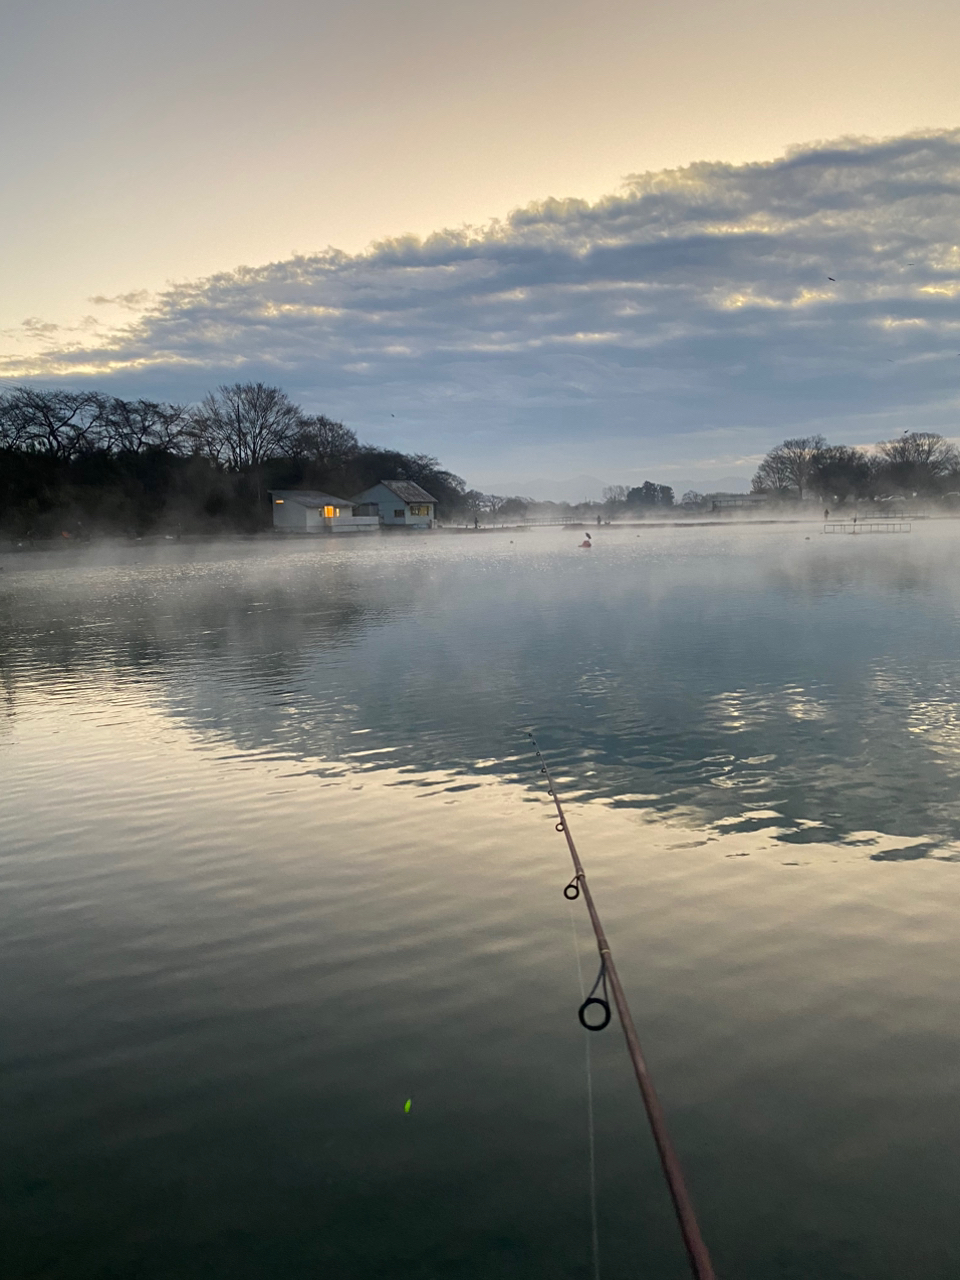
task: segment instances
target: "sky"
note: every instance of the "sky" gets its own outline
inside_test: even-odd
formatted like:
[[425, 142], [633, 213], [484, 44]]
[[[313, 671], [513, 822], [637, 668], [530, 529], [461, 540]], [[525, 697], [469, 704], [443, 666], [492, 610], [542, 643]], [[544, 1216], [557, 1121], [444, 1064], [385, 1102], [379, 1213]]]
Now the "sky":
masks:
[[268, 6], [244, 0], [35, 0], [0, 15], [0, 183], [0, 384], [82, 385], [188, 402], [219, 382], [257, 377], [283, 386], [307, 408], [346, 420], [364, 440], [434, 453], [477, 488], [576, 497], [605, 483], [746, 484], [760, 454], [786, 435], [817, 431], [847, 443], [867, 443], [917, 427], [960, 436], [960, 81], [955, 72], [960, 6], [935, 0], [912, 4], [682, 0], [655, 6], [617, 0], [490, 3], [280, 0]]

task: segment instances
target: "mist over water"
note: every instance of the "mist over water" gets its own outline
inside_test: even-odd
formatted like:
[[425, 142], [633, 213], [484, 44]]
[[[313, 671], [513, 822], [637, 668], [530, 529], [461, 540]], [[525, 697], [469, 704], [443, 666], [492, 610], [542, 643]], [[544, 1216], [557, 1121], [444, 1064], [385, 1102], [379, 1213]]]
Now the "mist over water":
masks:
[[[583, 1054], [570, 917], [560, 891], [570, 872], [524, 736], [533, 726], [558, 778], [721, 1277], [953, 1277], [960, 1259], [956, 1204], [960, 1118], [956, 1005], [960, 837], [960, 528], [934, 521], [901, 538], [827, 538], [807, 528], [598, 530], [590, 554], [571, 530], [454, 537], [121, 548], [5, 557], [0, 583], [0, 802], [2, 1103], [11, 1154], [4, 1200], [16, 1276], [587, 1276], [590, 1268]], [[684, 1276], [686, 1270], [618, 1033], [594, 1037], [603, 1275]], [[579, 916], [584, 966], [595, 961]]]

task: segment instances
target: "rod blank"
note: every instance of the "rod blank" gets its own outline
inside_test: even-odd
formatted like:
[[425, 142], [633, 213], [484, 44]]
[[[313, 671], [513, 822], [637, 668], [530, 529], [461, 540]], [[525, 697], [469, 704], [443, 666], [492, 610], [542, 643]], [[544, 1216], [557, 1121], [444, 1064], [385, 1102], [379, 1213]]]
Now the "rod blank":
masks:
[[668, 1131], [665, 1116], [644, 1058], [637, 1033], [604, 930], [594, 903], [577, 849], [553, 779], [534, 736], [530, 735], [558, 815], [556, 829], [564, 835], [575, 869], [574, 883], [579, 884], [596, 938], [601, 964], [605, 966], [618, 1016], [679, 1225], [693, 1275], [698, 1280], [716, 1280], [710, 1256], [700, 1231], [691, 1199], [684, 1180], [680, 1163]]

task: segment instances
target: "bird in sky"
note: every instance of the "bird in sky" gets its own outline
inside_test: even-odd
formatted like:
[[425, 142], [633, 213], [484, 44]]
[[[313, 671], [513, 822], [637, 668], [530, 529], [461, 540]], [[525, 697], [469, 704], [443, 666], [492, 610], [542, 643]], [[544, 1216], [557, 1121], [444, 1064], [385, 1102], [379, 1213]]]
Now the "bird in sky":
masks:
[[827, 279], [832, 282], [836, 282], [834, 277], [832, 277], [828, 276]]

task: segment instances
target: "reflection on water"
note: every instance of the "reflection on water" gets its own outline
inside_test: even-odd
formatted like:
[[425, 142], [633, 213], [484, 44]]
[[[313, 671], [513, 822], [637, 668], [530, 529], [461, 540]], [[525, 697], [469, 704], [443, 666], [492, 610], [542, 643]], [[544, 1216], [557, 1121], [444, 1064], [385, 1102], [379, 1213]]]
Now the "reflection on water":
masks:
[[704, 537], [705, 533], [612, 534], [588, 564], [573, 557], [567, 531], [528, 535], [526, 544], [459, 541], [421, 546], [247, 550], [245, 557], [187, 560], [170, 551], [166, 562], [16, 575], [4, 595], [5, 685], [10, 706], [19, 684], [51, 672], [87, 678], [138, 678], [167, 713], [203, 732], [221, 735], [246, 751], [275, 751], [337, 775], [397, 766], [416, 784], [425, 771], [447, 775], [450, 786], [469, 786], [485, 775], [530, 782], [519, 729], [535, 722], [549, 738], [558, 767], [580, 801], [600, 800], [705, 825], [768, 806], [771, 828], [801, 830], [812, 821], [835, 843], [867, 828], [946, 845], [960, 838], [956, 738], [957, 575], [951, 563], [949, 535], [933, 529], [892, 556], [871, 545], [847, 551], [801, 544], [798, 533]]
[[[51, 1276], [587, 1276], [583, 1083], [567, 907], [557, 896], [566, 871], [522, 731], [535, 724], [569, 806], [723, 1276], [953, 1276], [960, 1248], [951, 1213], [956, 1177], [955, 860], [960, 859], [959, 534], [949, 524], [894, 541], [805, 539], [802, 529], [600, 531], [589, 556], [566, 529], [493, 537], [116, 551], [79, 559], [10, 557], [0, 580], [1, 937], [12, 978], [0, 1003], [13, 1159], [6, 1196], [19, 1274]], [[684, 1268], [619, 1044], [596, 1037], [604, 1275], [682, 1276]]]

